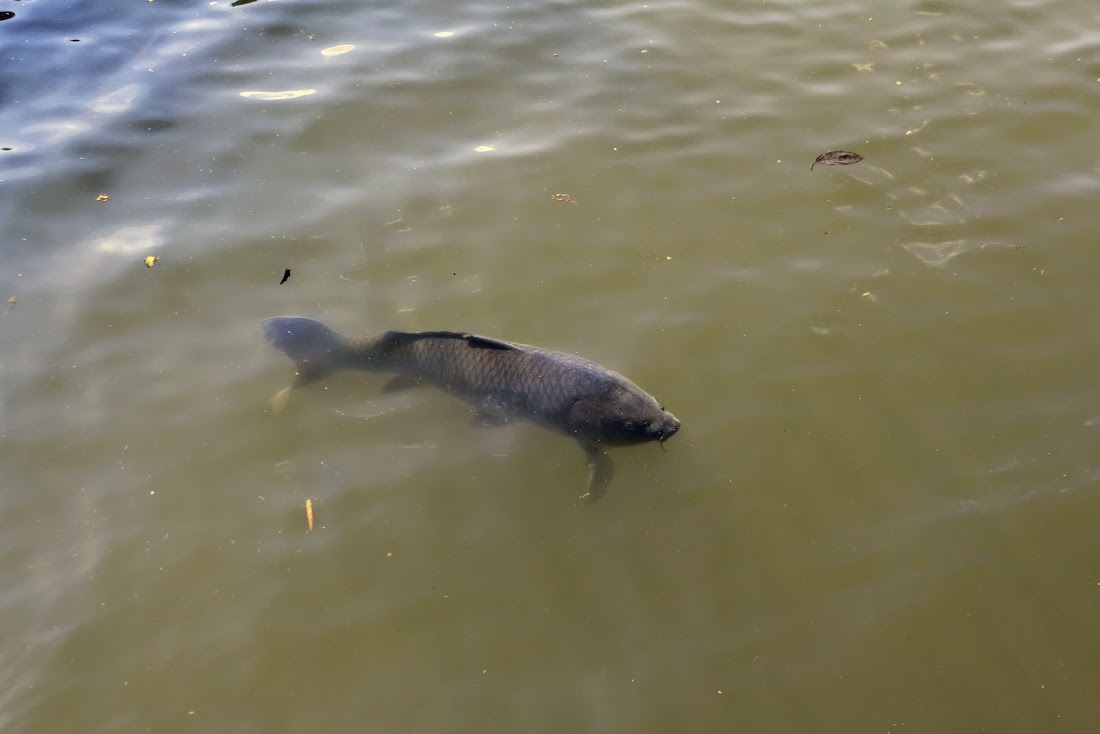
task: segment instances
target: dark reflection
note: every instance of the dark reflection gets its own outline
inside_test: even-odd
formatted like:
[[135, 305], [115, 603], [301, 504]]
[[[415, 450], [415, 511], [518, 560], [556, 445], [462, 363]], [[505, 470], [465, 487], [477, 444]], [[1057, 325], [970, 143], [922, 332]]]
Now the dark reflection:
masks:
[[0, 21], [8, 20], [15, 17], [15, 13], [11, 11], [0, 11]]
[[140, 132], [159, 132], [176, 127], [177, 123], [172, 120], [161, 118], [145, 118], [128, 122], [129, 129]]
[[260, 34], [264, 36], [289, 37], [297, 35], [301, 33], [301, 28], [286, 24], [271, 24], [260, 30]]

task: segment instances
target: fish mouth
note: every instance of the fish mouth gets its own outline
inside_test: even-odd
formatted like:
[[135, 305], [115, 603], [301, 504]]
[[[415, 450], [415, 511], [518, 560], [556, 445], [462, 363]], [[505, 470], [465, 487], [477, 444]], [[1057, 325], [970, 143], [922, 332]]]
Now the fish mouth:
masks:
[[664, 426], [657, 436], [658, 443], [663, 447], [664, 442], [677, 433], [681, 426], [680, 421], [670, 416], [671, 420]]

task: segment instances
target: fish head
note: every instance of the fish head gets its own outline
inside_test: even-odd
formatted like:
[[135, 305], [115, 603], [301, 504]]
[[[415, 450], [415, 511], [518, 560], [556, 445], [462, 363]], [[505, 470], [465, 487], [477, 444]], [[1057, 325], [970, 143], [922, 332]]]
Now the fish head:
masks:
[[294, 361], [297, 373], [296, 385], [308, 384], [340, 369], [344, 364], [347, 340], [318, 321], [300, 317], [273, 317], [263, 321], [260, 326], [267, 341]]
[[571, 432], [583, 441], [605, 445], [629, 445], [656, 441], [662, 443], [670, 438], [679, 430], [681, 422], [654, 398], [632, 384], [621, 385], [595, 396], [590, 396], [576, 402], [571, 409], [569, 419]]

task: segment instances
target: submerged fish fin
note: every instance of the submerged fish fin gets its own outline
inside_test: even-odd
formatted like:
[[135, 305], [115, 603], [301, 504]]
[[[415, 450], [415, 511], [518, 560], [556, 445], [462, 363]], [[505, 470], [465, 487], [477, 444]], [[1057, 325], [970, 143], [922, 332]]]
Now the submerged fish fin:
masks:
[[518, 347], [512, 344], [498, 340], [471, 334], [463, 334], [462, 336], [470, 346], [477, 348], [503, 350], [518, 350]]
[[516, 345], [490, 338], [462, 332], [444, 331], [412, 332], [388, 331], [383, 335], [380, 344], [389, 347], [415, 342], [424, 339], [451, 339], [464, 341], [470, 346], [474, 348], [502, 350], [517, 350], [521, 348]]
[[382, 386], [381, 391], [384, 394], [389, 394], [419, 387], [424, 384], [421, 379], [408, 375], [400, 375], [390, 380]]
[[279, 391], [269, 399], [268, 404], [272, 413], [276, 415], [280, 414], [286, 410], [292, 389], [291, 385]]
[[582, 504], [587, 505], [599, 500], [605, 493], [614, 475], [614, 466], [612, 461], [606, 453], [596, 446], [589, 444], [582, 444], [586, 454], [588, 473], [588, 483], [586, 492], [579, 498]]
[[476, 426], [483, 427], [498, 427], [506, 425], [511, 422], [511, 418], [503, 413], [489, 409], [479, 409], [475, 415], [473, 421]]
[[511, 422], [513, 417], [502, 400], [488, 397], [478, 402], [474, 421], [475, 425], [486, 427], [497, 427], [505, 425]]

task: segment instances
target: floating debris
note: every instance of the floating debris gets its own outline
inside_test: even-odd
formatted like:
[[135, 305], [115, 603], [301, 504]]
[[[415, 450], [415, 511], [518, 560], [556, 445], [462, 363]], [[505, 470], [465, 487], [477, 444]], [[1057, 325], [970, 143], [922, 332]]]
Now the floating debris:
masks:
[[343, 44], [326, 48], [321, 51], [321, 54], [326, 57], [336, 56], [345, 54], [351, 51], [356, 47], [352, 44]]
[[311, 88], [307, 89], [280, 91], [243, 91], [239, 93], [241, 97], [250, 98], [256, 98], [261, 100], [270, 101], [286, 100], [311, 95], [317, 93], [316, 89]]
[[439, 38], [446, 38], [450, 37], [454, 35], [454, 31], [440, 31], [433, 33], [433, 36]]
[[495, 146], [487, 145], [480, 145], [475, 148], [474, 151], [479, 153], [490, 152], [495, 150]]
[[390, 231], [399, 232], [406, 232], [411, 231], [412, 228], [401, 218], [399, 218], [385, 223], [385, 228]]
[[827, 152], [817, 157], [811, 167], [811, 172], [816, 164], [829, 165], [851, 165], [861, 161], [865, 158], [857, 153], [849, 151], [837, 150]]
[[286, 268], [280, 282], [280, 285], [285, 283], [290, 278], [291, 274], [291, 270], [288, 268]]
[[96, 197], [97, 202], [104, 202], [108, 201], [109, 197], [109, 196], [105, 194], [101, 194]]
[[311, 499], [307, 499], [305, 504], [308, 526], [308, 532], [312, 531], [314, 523], [313, 515], [313, 511]]
[[230, 5], [231, 7], [235, 7], [248, 4], [257, 1], [255, 0], [234, 0]]
[[3, 21], [11, 19], [15, 17], [15, 13], [11, 11], [2, 11], [0, 14], [0, 21]]
[[558, 202], [569, 203], [577, 205], [577, 203], [569, 194], [565, 193], [552, 194], [551, 199]]
[[8, 308], [9, 312], [15, 306], [19, 299], [15, 296], [11, 296], [7, 301], [9, 305]]
[[151, 268], [159, 261], [159, 257], [150, 255], [144, 258], [144, 262], [147, 268]]

